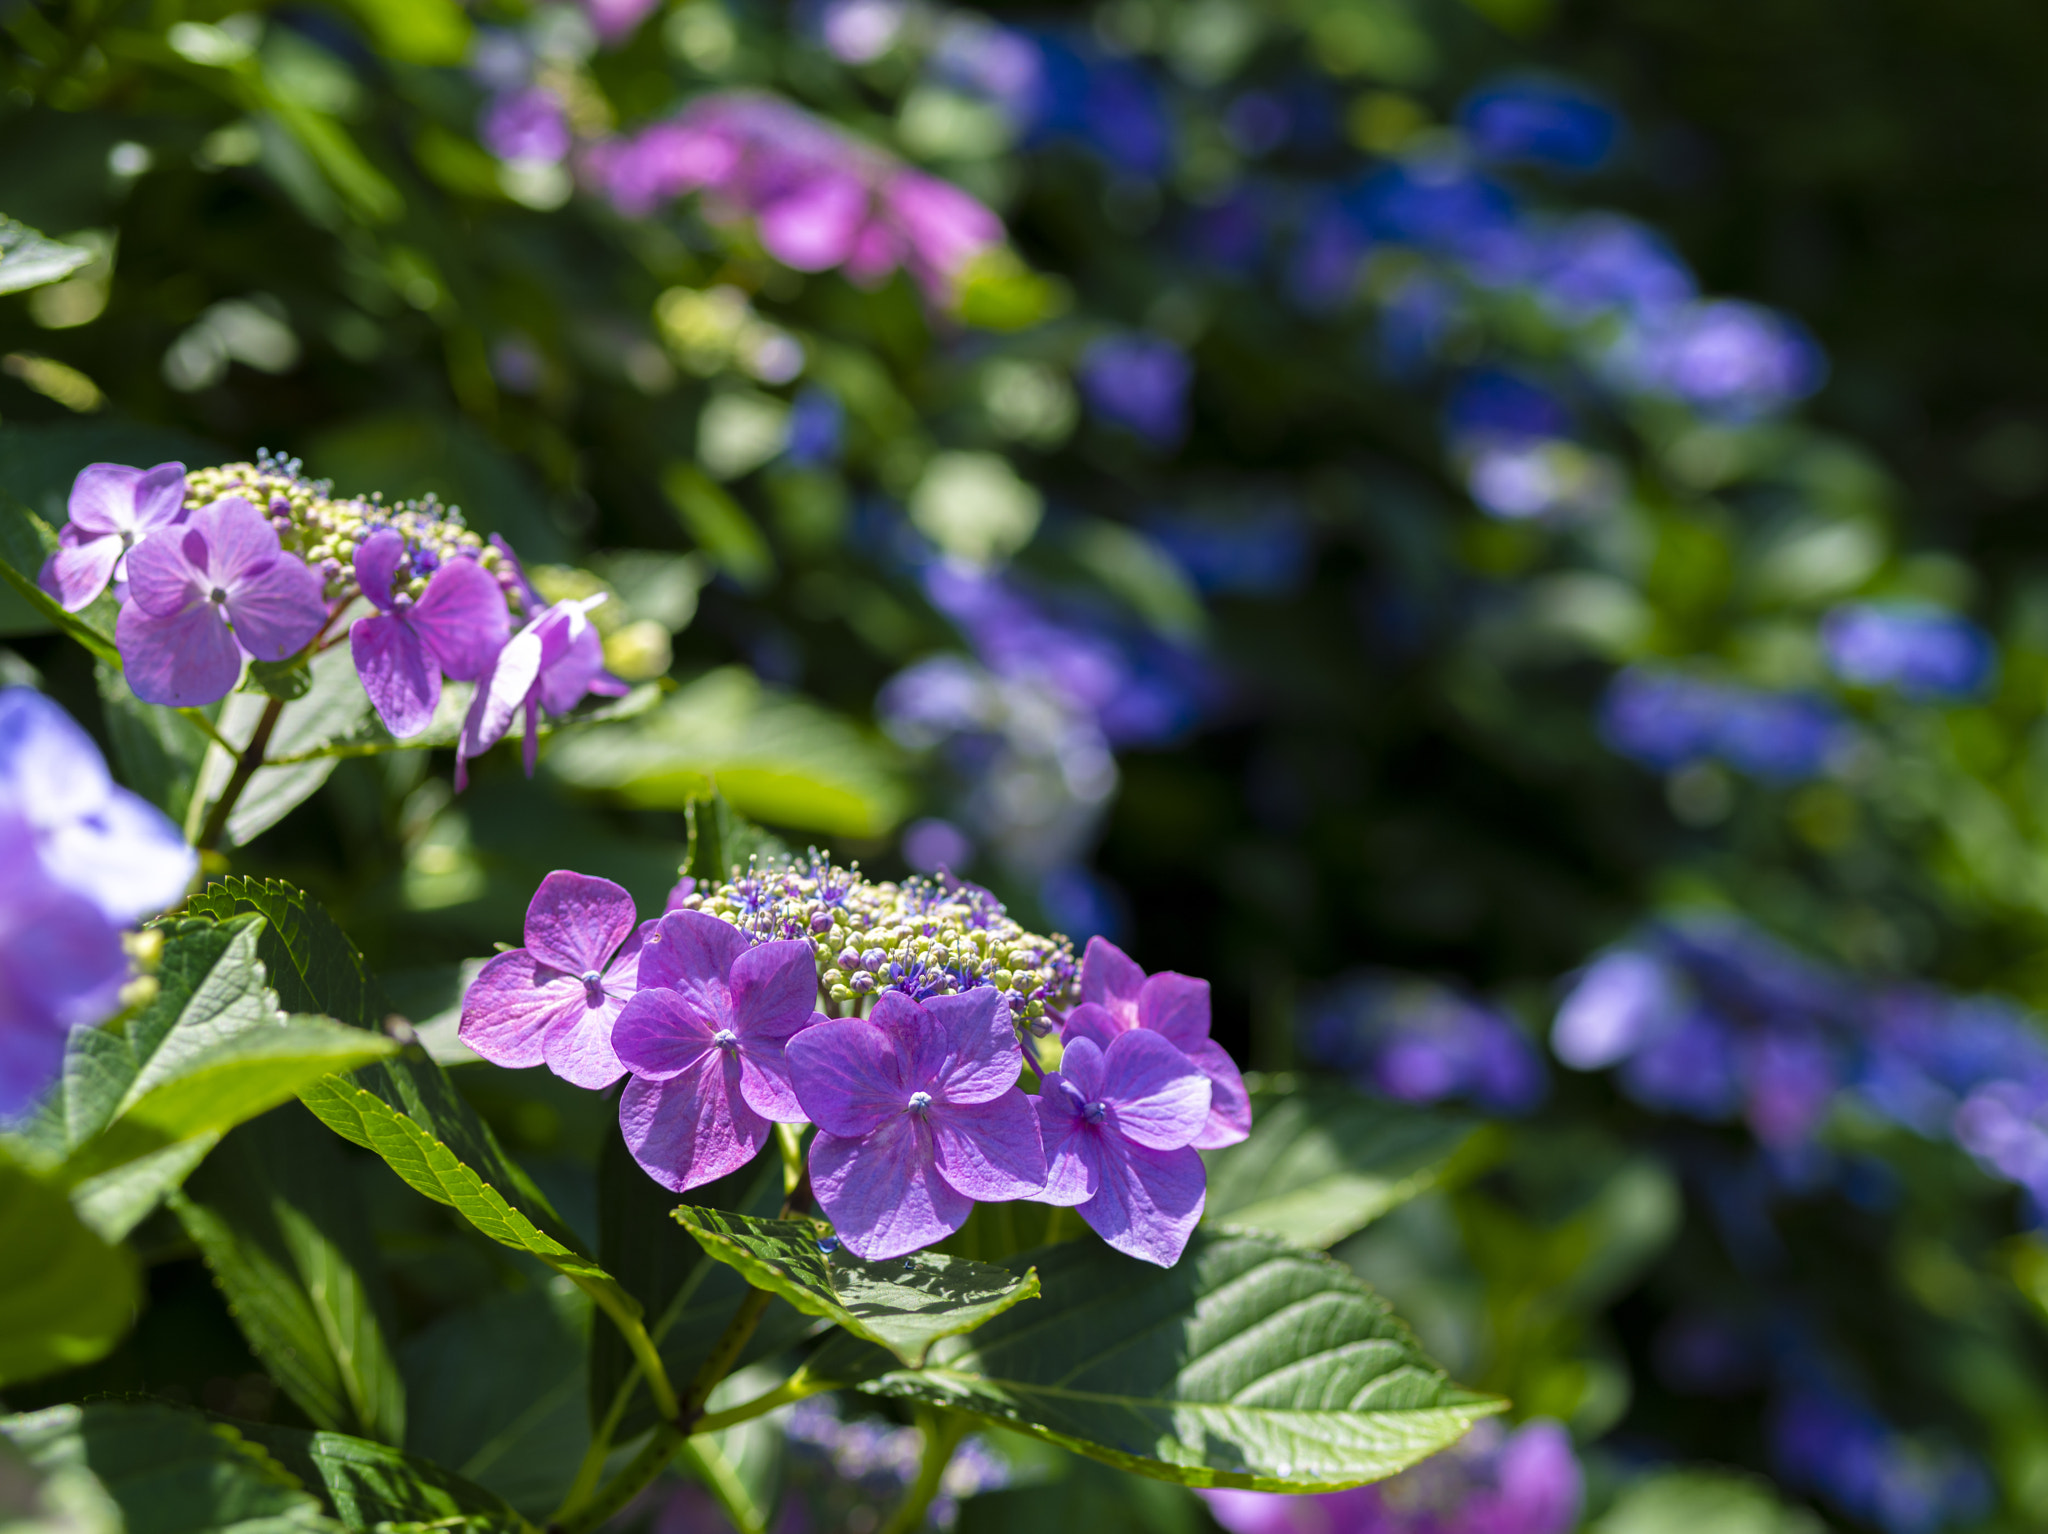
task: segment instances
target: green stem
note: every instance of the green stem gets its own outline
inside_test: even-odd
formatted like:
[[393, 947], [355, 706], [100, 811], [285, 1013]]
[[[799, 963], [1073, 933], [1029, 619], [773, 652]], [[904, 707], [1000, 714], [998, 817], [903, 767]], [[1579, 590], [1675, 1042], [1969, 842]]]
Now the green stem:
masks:
[[699, 1417], [692, 1431], [700, 1434], [720, 1431], [834, 1387], [834, 1382], [810, 1376], [805, 1369], [799, 1368], [793, 1375], [774, 1388], [744, 1403]]
[[939, 1492], [945, 1471], [966, 1431], [968, 1419], [962, 1414], [921, 1408], [916, 1415], [924, 1436], [918, 1476], [880, 1534], [913, 1534], [923, 1527], [931, 1503]]
[[717, 1445], [707, 1440], [693, 1438], [682, 1445], [678, 1457], [690, 1461], [739, 1534], [764, 1534], [766, 1520], [729, 1460]]
[[230, 779], [210, 812], [194, 845], [201, 853], [215, 849], [225, 832], [230, 814], [259, 767], [285, 705], [285, 700], [273, 697], [269, 699], [248, 742], [238, 756]]
[[233, 755], [236, 749], [221, 732], [216, 724], [203, 710], [195, 708], [179, 708], [174, 711], [188, 721], [211, 741]]
[[623, 1294], [611, 1284], [592, 1284], [582, 1286], [618, 1327], [641, 1373], [645, 1378], [657, 1412], [666, 1420], [675, 1420], [679, 1414], [679, 1403], [658, 1350], [639, 1316], [631, 1312], [623, 1302]]

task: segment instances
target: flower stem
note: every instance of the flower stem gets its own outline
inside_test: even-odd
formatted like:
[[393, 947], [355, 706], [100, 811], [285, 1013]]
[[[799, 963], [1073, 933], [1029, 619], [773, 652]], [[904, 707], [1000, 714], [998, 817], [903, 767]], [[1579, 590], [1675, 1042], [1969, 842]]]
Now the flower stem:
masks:
[[944, 1473], [966, 1431], [968, 1419], [960, 1413], [921, 1408], [916, 1415], [924, 1436], [918, 1475], [880, 1534], [913, 1534], [923, 1527], [931, 1504], [941, 1488]]
[[249, 740], [240, 753], [228, 782], [207, 817], [194, 846], [201, 852], [214, 850], [224, 835], [230, 814], [262, 763], [264, 754], [284, 708], [285, 699], [272, 697], [268, 701]]
[[715, 1443], [706, 1440], [692, 1439], [682, 1445], [678, 1457], [692, 1461], [701, 1478], [739, 1534], [764, 1534], [766, 1519], [728, 1459]]

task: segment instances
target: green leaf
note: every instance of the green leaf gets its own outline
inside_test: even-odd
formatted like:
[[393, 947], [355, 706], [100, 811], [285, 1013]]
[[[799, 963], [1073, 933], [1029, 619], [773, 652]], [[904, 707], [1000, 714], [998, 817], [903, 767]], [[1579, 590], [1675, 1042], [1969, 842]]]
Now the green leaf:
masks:
[[774, 575], [775, 557], [759, 527], [732, 495], [691, 464], [677, 460], [662, 471], [662, 488], [683, 526], [708, 555], [738, 583], [749, 590], [758, 589]]
[[169, 1146], [82, 1181], [71, 1189], [72, 1204], [81, 1218], [107, 1241], [121, 1241], [187, 1178], [218, 1143], [220, 1136], [208, 1133]]
[[707, 797], [713, 785], [740, 813], [781, 825], [857, 837], [882, 836], [903, 816], [909, 803], [891, 747], [803, 698], [769, 690], [744, 668], [728, 667], [698, 678], [634, 721], [599, 726], [559, 742], [547, 757], [548, 771], [577, 787], [614, 794], [629, 805], [677, 810]]
[[99, 1359], [128, 1331], [140, 1300], [139, 1283], [132, 1255], [95, 1232], [76, 1214], [61, 1188], [0, 1150], [0, 1386], [39, 1377]]
[[348, 0], [348, 7], [362, 19], [374, 35], [381, 55], [411, 64], [432, 65], [455, 65], [463, 63], [469, 55], [471, 28], [469, 18], [454, 0]]
[[285, 882], [229, 876], [211, 881], [188, 900], [186, 909], [225, 924], [253, 913], [264, 919], [256, 938], [256, 952], [282, 1005], [290, 1011], [319, 1013], [344, 1023], [373, 1031], [380, 1028], [383, 1012], [373, 981], [360, 954], [321, 904]]
[[[602, 1264], [643, 1308], [648, 1333], [677, 1389], [696, 1375], [724, 1327], [748, 1295], [750, 1287], [736, 1270], [708, 1258], [699, 1243], [669, 1218], [678, 1196], [653, 1181], [630, 1155], [614, 1118], [599, 1156], [599, 1256]], [[590, 1419], [600, 1425], [616, 1409], [613, 1440], [625, 1443], [653, 1425], [657, 1417], [625, 1341], [616, 1328], [600, 1327], [591, 1334], [589, 1377]], [[765, 1217], [775, 1214], [783, 1201], [779, 1158], [764, 1155], [739, 1172], [691, 1192], [698, 1203]], [[787, 1349], [817, 1325], [814, 1321], [778, 1300], [764, 1314], [739, 1361], [740, 1365]]]
[[1249, 1140], [1205, 1155], [1210, 1178], [1205, 1220], [1263, 1232], [1307, 1248], [1326, 1248], [1410, 1199], [1469, 1175], [1499, 1153], [1500, 1135], [1469, 1118], [1423, 1112], [1375, 1101], [1337, 1083], [1282, 1080], [1253, 1086], [1254, 1123]]
[[282, 661], [274, 662], [254, 661], [249, 665], [247, 686], [271, 698], [293, 701], [304, 697], [311, 691], [312, 679], [307, 657], [297, 656]]
[[1476, 1421], [1506, 1404], [1456, 1388], [1424, 1357], [1406, 1326], [1348, 1268], [1261, 1235], [1199, 1231], [1175, 1268], [1159, 1269], [1092, 1242], [1069, 1242], [1034, 1253], [1045, 1301], [996, 1318], [974, 1334], [938, 1343], [924, 1369], [889, 1372], [862, 1385], [865, 1391], [965, 1411], [1130, 1470], [1187, 1484], [1299, 1492], [1342, 1488], [1384, 1478], [1453, 1443]]
[[734, 869], [745, 869], [752, 859], [765, 863], [786, 859], [789, 850], [783, 841], [743, 818], [714, 790], [704, 797], [684, 803], [687, 834], [684, 870], [701, 884], [721, 884], [731, 877]]
[[115, 767], [121, 782], [158, 806], [177, 823], [183, 821], [210, 742], [205, 732], [181, 711], [140, 702], [128, 687], [118, 665], [104, 660], [96, 664], [96, 678]]
[[0, 1437], [0, 1528], [11, 1534], [124, 1534], [120, 1511], [91, 1471], [80, 1465], [59, 1465], [45, 1472], [36, 1470], [4, 1437]]
[[322, 1515], [318, 1500], [262, 1449], [225, 1424], [210, 1423], [198, 1413], [166, 1405], [103, 1403], [67, 1405], [0, 1419], [0, 1435], [40, 1473], [88, 1469], [119, 1508], [126, 1534], [308, 1534], [339, 1529]]
[[263, 1448], [306, 1486], [322, 1494], [332, 1514], [350, 1530], [371, 1530], [382, 1524], [421, 1525], [476, 1534], [531, 1530], [531, 1526], [498, 1496], [431, 1461], [381, 1444], [329, 1431], [308, 1432], [275, 1424], [235, 1423], [242, 1436]]
[[821, 1227], [805, 1221], [764, 1220], [686, 1205], [673, 1214], [713, 1258], [736, 1269], [752, 1285], [779, 1295], [800, 1311], [832, 1322], [854, 1335], [887, 1348], [907, 1365], [918, 1367], [934, 1343], [973, 1330], [1040, 1292], [1035, 1269], [1021, 1273], [927, 1251], [895, 1261], [872, 1263], [858, 1258], [836, 1243], [828, 1254], [820, 1244]]
[[1824, 1534], [1824, 1524], [1809, 1511], [1783, 1504], [1765, 1481], [1730, 1471], [1689, 1468], [1654, 1475], [1626, 1489], [1606, 1514], [1591, 1526], [1591, 1534]]
[[52, 239], [14, 219], [0, 215], [0, 294], [12, 293], [59, 281], [95, 259], [93, 251]]
[[174, 1211], [206, 1260], [252, 1350], [316, 1426], [396, 1445], [404, 1442], [405, 1397], [388, 1338], [396, 1333], [392, 1304], [364, 1207], [339, 1144], [293, 1105], [237, 1128], [173, 1202]]

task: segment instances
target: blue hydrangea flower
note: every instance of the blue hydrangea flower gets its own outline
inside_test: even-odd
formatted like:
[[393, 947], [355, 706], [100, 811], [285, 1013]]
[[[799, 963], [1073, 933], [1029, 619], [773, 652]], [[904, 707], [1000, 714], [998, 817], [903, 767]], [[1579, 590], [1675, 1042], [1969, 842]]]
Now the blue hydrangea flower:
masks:
[[1104, 337], [1089, 345], [1079, 364], [1080, 388], [1092, 412], [1104, 423], [1133, 433], [1155, 448], [1171, 449], [1186, 436], [1193, 367], [1183, 350], [1160, 337], [1133, 334]]
[[1585, 172], [1598, 169], [1610, 159], [1620, 141], [1622, 124], [1619, 114], [1588, 91], [1560, 81], [1528, 78], [1502, 81], [1483, 87], [1463, 101], [1456, 120], [1478, 156], [1495, 163], [1527, 163], [1568, 172]]
[[1895, 688], [1907, 696], [1919, 699], [1957, 699], [1979, 695], [1992, 678], [1998, 657], [1992, 638], [1969, 619], [1926, 605], [1858, 603], [1839, 607], [1829, 614], [1822, 625], [1822, 641], [1831, 670], [1844, 681], [1863, 686]]

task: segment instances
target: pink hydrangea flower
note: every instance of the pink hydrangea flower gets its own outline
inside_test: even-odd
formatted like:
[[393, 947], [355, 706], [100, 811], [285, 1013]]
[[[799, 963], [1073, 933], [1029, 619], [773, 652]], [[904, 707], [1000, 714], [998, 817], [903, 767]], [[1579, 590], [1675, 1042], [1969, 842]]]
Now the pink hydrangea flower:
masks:
[[351, 652], [360, 678], [385, 727], [401, 739], [426, 728], [440, 700], [443, 675], [468, 682], [479, 677], [510, 638], [510, 614], [498, 581], [471, 558], [454, 558], [434, 571], [418, 600], [393, 592], [394, 578], [407, 556], [406, 538], [388, 527], [363, 540], [353, 559], [361, 594], [377, 609], [377, 614], [356, 620], [350, 631]]
[[1195, 1064], [1158, 1033], [1135, 1029], [1117, 1035], [1105, 1051], [1085, 1036], [1067, 1045], [1060, 1071], [1048, 1073], [1035, 1100], [1049, 1167], [1042, 1201], [1072, 1206], [1112, 1248], [1163, 1267], [1175, 1264], [1199, 1220], [1206, 1198], [1206, 1170], [1191, 1143], [1208, 1120], [1211, 1082]]
[[457, 745], [456, 787], [467, 786], [467, 761], [488, 749], [507, 734], [515, 717], [524, 714], [523, 762], [529, 777], [536, 766], [538, 717], [542, 708], [552, 715], [567, 712], [590, 693], [619, 697], [629, 689], [605, 670], [601, 638], [586, 614], [602, 597], [579, 601], [562, 601], [544, 610], [503, 645], [481, 675]]
[[557, 869], [541, 882], [529, 907], [524, 926], [525, 947], [502, 953], [487, 962], [465, 995], [458, 1034], [465, 1044], [490, 1063], [519, 1069], [545, 1063], [559, 1077], [586, 1088], [606, 1088], [627, 1072], [612, 1046], [612, 1032], [620, 1013], [637, 989], [642, 945], [655, 923], [635, 927], [636, 912], [628, 891], [608, 880]]
[[638, 973], [641, 990], [624, 1005], [613, 1030], [612, 1046], [632, 1076], [620, 1103], [621, 1127], [635, 1159], [660, 1184], [680, 1193], [736, 1171], [760, 1152], [773, 1122], [802, 1123], [806, 1117], [792, 1089], [784, 1050], [793, 1036], [825, 1018], [815, 1011], [817, 972], [812, 945], [800, 939], [753, 945], [737, 927], [704, 913], [683, 909], [662, 917], [644, 939]]
[[975, 1202], [1036, 1197], [1045, 1184], [1046, 1166], [1037, 1116], [1018, 1084], [1022, 1061], [1006, 997], [987, 985], [962, 994], [915, 1002], [900, 992], [884, 992], [870, 1017], [829, 1020], [798, 1033], [786, 1050], [797, 1100], [818, 1129], [809, 1157], [812, 1188], [821, 1208], [848, 1249], [868, 1260], [892, 1259], [936, 1242], [963, 1226]]
[[228, 497], [192, 512], [185, 524], [158, 529], [133, 547], [127, 558], [127, 599], [117, 620], [116, 639], [129, 687], [145, 702], [189, 708], [217, 701], [237, 684], [245, 655], [261, 661], [282, 661], [311, 643], [328, 617], [322, 578], [295, 555], [285, 552], [271, 523], [242, 497]]
[[170, 461], [147, 470], [107, 463], [90, 464], [77, 475], [68, 501], [68, 522], [59, 534], [59, 546], [40, 570], [39, 586], [67, 611], [76, 612], [91, 603], [111, 582], [123, 581], [129, 548], [152, 531], [184, 521], [185, 482], [184, 465]]
[[1105, 1050], [1116, 1036], [1133, 1028], [1157, 1032], [1187, 1056], [1209, 1079], [1212, 1089], [1208, 1120], [1192, 1143], [1198, 1149], [1216, 1148], [1244, 1141], [1250, 1132], [1251, 1111], [1242, 1075], [1227, 1053], [1210, 1038], [1210, 989], [1207, 981], [1171, 972], [1150, 976], [1116, 946], [1097, 936], [1090, 940], [1084, 955], [1081, 980], [1082, 1003], [1067, 1013], [1062, 1038], [1065, 1045], [1086, 1037]]

